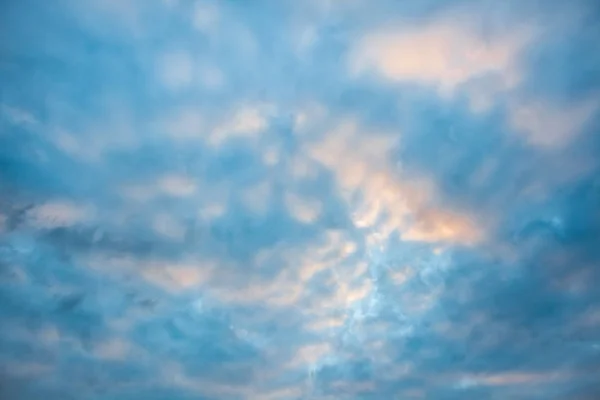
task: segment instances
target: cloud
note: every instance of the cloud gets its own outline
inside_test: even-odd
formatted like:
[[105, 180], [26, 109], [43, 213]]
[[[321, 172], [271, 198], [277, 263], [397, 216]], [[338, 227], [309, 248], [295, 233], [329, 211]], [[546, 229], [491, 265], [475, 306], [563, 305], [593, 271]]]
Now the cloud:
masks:
[[28, 218], [31, 224], [39, 228], [48, 229], [59, 227], [69, 227], [84, 223], [89, 223], [95, 215], [95, 211], [93, 207], [89, 205], [76, 203], [69, 201], [61, 201], [57, 200], [38, 205], [27, 212]]
[[250, 187], [244, 190], [241, 195], [244, 205], [250, 210], [254, 213], [263, 214], [267, 212], [269, 208], [269, 203], [271, 199], [271, 186], [270, 182], [261, 182]]
[[310, 143], [308, 151], [313, 158], [332, 170], [335, 175], [341, 193], [349, 200], [357, 195], [360, 199], [353, 208], [353, 221], [358, 228], [374, 229], [375, 234], [385, 238], [394, 232], [408, 240], [437, 241], [447, 241], [461, 243], [469, 243], [477, 240], [481, 234], [480, 229], [467, 217], [451, 211], [439, 210], [431, 203], [436, 195], [431, 183], [426, 181], [403, 177], [393, 169], [389, 158], [394, 146], [394, 136], [373, 132], [363, 133], [355, 121], [342, 121], [326, 134], [322, 140]]
[[175, 240], [183, 240], [186, 231], [184, 226], [180, 223], [173, 217], [167, 214], [159, 214], [155, 216], [152, 226], [154, 230], [159, 234], [167, 238]]
[[476, 79], [483, 78], [487, 79], [473, 88], [472, 99], [476, 107], [485, 107], [489, 97], [498, 92], [514, 89], [523, 80], [523, 73], [519, 64], [520, 53], [532, 39], [532, 30], [519, 28], [485, 37], [475, 23], [477, 17], [450, 14], [418, 26], [394, 30], [377, 31], [368, 33], [355, 44], [350, 57], [350, 70], [354, 75], [372, 71], [388, 80], [400, 82], [424, 84], [433, 87], [445, 96], [452, 95], [462, 86]]
[[199, 78], [201, 83], [205, 88], [210, 89], [221, 89], [226, 85], [227, 81], [225, 74], [219, 67], [215, 65], [206, 64], [204, 65], [200, 65], [198, 69]]
[[487, 386], [500, 386], [517, 385], [521, 386], [524, 384], [537, 384], [550, 382], [556, 379], [558, 376], [554, 374], [547, 375], [539, 374], [529, 374], [525, 373], [521, 374], [515, 373], [507, 373], [505, 374], [499, 373], [497, 374], [481, 375], [467, 376], [462, 378], [458, 384], [459, 387], [466, 388], [466, 387], [482, 385]]
[[86, 143], [85, 138], [64, 129], [57, 129], [52, 136], [52, 141], [55, 143], [56, 147], [68, 155], [77, 159], [89, 162], [90, 161], [99, 161], [100, 158], [108, 143], [97, 140], [91, 147], [90, 143]]
[[114, 361], [125, 360], [130, 351], [131, 346], [128, 342], [121, 339], [114, 339], [106, 341], [100, 343], [94, 348], [93, 353], [98, 358], [105, 360]]
[[467, 243], [472, 243], [478, 240], [480, 235], [474, 222], [468, 218], [441, 210], [429, 209], [417, 217], [417, 221], [402, 237], [404, 240], [429, 242], [437, 242], [449, 240], [451, 241], [457, 238], [460, 242]]
[[6, 104], [2, 104], [0, 107], [2, 114], [8, 118], [10, 122], [18, 126], [35, 127], [39, 123], [37, 119], [30, 113], [28, 111], [17, 108], [12, 107]]
[[39, 379], [50, 374], [54, 371], [54, 367], [50, 365], [35, 363], [19, 362], [15, 362], [3, 367], [3, 372], [8, 374], [10, 376], [20, 378], [35, 378]]
[[197, 2], [194, 7], [193, 14], [193, 24], [194, 28], [204, 32], [210, 32], [217, 27], [219, 22], [220, 16], [219, 10], [215, 3], [211, 2]]
[[188, 139], [201, 138], [205, 136], [205, 122], [200, 109], [196, 107], [177, 108], [177, 111], [167, 117], [163, 123], [163, 128], [167, 135], [177, 139]]
[[185, 51], [173, 51], [163, 55], [158, 62], [158, 77], [167, 89], [177, 91], [187, 88], [194, 82], [195, 74], [195, 65], [191, 54]]
[[185, 197], [189, 196], [194, 193], [196, 188], [195, 184], [192, 180], [185, 176], [175, 175], [167, 175], [162, 177], [161, 177], [158, 183], [159, 188], [166, 194], [171, 196], [178, 197]]
[[579, 104], [570, 104], [565, 107], [558, 107], [554, 104], [544, 104], [539, 102], [531, 104], [516, 104], [510, 112], [510, 122], [514, 129], [525, 135], [526, 141], [536, 146], [550, 149], [563, 147], [576, 138], [598, 109], [598, 102], [594, 99], [582, 100]]
[[304, 223], [314, 223], [318, 218], [321, 212], [321, 206], [317, 200], [308, 199], [304, 199], [297, 195], [292, 193], [287, 193], [285, 197], [286, 203], [289, 209], [291, 214], [301, 222]]
[[597, 109], [593, 52], [557, 50], [594, 35], [594, 25], [564, 21], [585, 10], [582, 2], [559, 5], [424, 2], [309, 2], [301, 4], [135, 1], [86, 4], [69, 0], [51, 7], [9, 6], [0, 77], [3, 90], [0, 111], [0, 330], [1, 398], [82, 397], [115, 398], [340, 399], [369, 398], [562, 398], [594, 396], [598, 362], [598, 236], [598, 140], [593, 136]]
[[156, 178], [152, 183], [127, 183], [117, 190], [123, 198], [139, 202], [144, 202], [155, 199], [157, 197], [162, 195], [176, 199], [182, 199], [191, 197], [197, 193], [199, 184], [188, 176], [184, 174], [170, 173], [166, 173]]
[[268, 126], [268, 122], [267, 117], [268, 107], [248, 105], [233, 111], [233, 115], [225, 118], [223, 122], [215, 127], [209, 138], [209, 142], [214, 145], [218, 145], [225, 141], [234, 138], [243, 138], [256, 139], [259, 134], [263, 133]]
[[222, 203], [216, 202], [207, 205], [200, 208], [199, 214], [202, 219], [207, 219], [209, 220], [214, 218], [218, 218], [224, 215], [226, 211], [226, 207]]

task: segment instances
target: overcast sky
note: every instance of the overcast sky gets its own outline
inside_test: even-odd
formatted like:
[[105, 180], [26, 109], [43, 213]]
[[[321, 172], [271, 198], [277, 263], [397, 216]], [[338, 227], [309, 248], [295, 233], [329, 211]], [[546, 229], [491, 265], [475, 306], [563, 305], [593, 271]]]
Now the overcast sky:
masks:
[[600, 8], [595, 1], [302, 0], [210, 1], [160, 0], [5, 0], [0, 4], [0, 397], [8, 399], [147, 400], [313, 400], [496, 399], [593, 400], [600, 392], [600, 55]]

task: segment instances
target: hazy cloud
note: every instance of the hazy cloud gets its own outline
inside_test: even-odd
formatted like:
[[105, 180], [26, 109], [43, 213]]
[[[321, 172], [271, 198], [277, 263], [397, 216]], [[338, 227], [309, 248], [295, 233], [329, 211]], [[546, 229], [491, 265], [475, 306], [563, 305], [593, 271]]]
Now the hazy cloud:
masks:
[[591, 399], [600, 389], [596, 382], [600, 365], [599, 224], [598, 58], [593, 47], [598, 29], [590, 2], [583, 0], [563, 5], [540, 2], [367, 2], [363, 1], [237, 2], [142, 0], [78, 2], [66, 0], [52, 6], [12, 3], [0, 18], [6, 37], [0, 47], [0, 398], [219, 399], [451, 399], [456, 398]]

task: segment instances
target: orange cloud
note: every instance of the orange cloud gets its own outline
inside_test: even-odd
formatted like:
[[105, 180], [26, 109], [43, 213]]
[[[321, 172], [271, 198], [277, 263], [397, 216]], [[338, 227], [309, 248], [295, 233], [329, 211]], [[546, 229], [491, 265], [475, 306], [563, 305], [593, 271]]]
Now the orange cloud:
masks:
[[481, 229], [465, 215], [433, 205], [437, 195], [433, 183], [423, 179], [408, 179], [400, 173], [395, 171], [389, 161], [389, 156], [394, 144], [393, 136], [370, 132], [351, 120], [346, 120], [339, 123], [324, 135], [322, 140], [310, 141], [307, 147], [308, 154], [333, 172], [337, 180], [338, 188], [351, 207], [354, 223], [358, 228], [370, 230], [370, 243], [386, 237], [395, 232], [405, 240], [470, 244], [481, 238]]

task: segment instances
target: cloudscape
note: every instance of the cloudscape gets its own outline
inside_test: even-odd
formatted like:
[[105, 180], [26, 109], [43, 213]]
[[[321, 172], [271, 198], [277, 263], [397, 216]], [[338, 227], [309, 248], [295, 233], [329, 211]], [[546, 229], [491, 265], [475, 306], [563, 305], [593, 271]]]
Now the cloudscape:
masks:
[[499, 399], [592, 400], [600, 397], [600, 103], [600, 9], [596, 1], [486, 0], [196, 0], [5, 0], [0, 5], [0, 399], [181, 400], [313, 400]]

